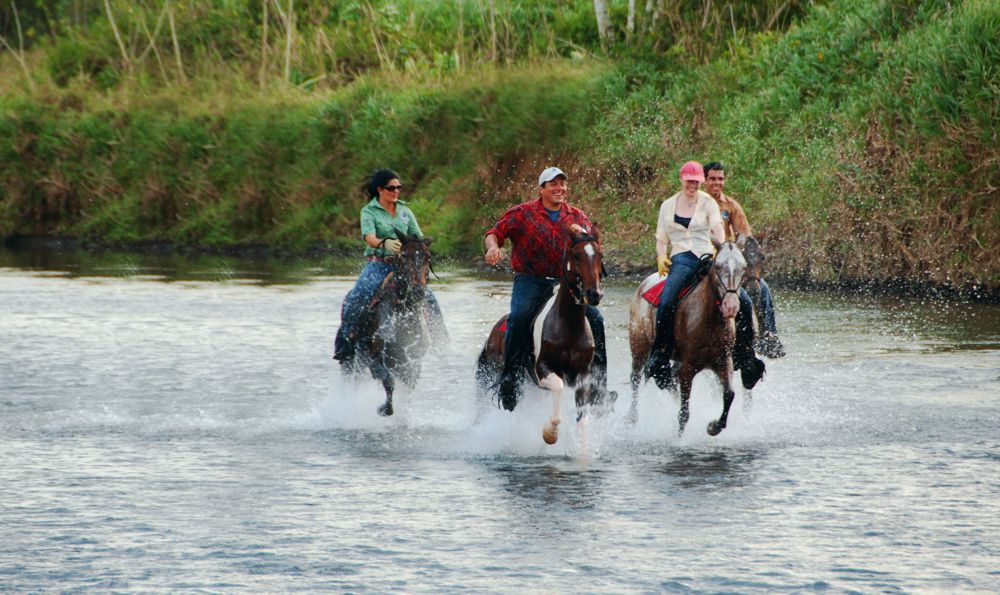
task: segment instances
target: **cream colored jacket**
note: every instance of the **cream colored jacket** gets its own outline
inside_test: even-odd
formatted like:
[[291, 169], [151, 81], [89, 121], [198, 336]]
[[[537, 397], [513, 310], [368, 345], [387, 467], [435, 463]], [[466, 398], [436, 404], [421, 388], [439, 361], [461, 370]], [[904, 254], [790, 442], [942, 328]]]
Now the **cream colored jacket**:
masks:
[[689, 250], [699, 257], [705, 254], [714, 254], [714, 248], [711, 241], [711, 227], [715, 224], [723, 225], [719, 207], [715, 200], [707, 193], [699, 190], [697, 203], [690, 224], [687, 228], [674, 221], [676, 206], [678, 199], [683, 194], [679, 192], [662, 203], [659, 212], [655, 236], [657, 240], [661, 241], [670, 246], [669, 253], [672, 256]]

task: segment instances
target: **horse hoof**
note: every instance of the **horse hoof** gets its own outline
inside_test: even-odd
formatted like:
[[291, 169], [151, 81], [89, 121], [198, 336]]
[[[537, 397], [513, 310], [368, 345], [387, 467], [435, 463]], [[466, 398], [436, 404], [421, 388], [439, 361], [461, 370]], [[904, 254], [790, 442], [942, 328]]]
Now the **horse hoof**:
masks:
[[558, 431], [555, 427], [550, 430], [548, 429], [543, 430], [543, 439], [547, 445], [551, 445], [555, 444], [558, 439]]
[[721, 425], [716, 421], [711, 421], [708, 425], [707, 429], [707, 433], [711, 436], [716, 436], [721, 433], [725, 426]]
[[543, 439], [545, 443], [551, 445], [556, 443], [558, 439], [558, 420], [549, 422], [543, 430]]
[[391, 416], [395, 413], [391, 404], [384, 404], [379, 406], [377, 410], [379, 415], [385, 417]]

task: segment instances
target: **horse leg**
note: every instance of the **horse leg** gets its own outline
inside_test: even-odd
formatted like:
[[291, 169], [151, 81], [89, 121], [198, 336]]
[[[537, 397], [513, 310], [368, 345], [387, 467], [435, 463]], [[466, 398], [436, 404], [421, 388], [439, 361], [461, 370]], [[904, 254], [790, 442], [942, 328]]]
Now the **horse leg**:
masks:
[[712, 436], [717, 436], [722, 430], [726, 428], [729, 411], [734, 400], [735, 394], [732, 388], [730, 379], [732, 371], [727, 364], [726, 368], [721, 373], [717, 372], [723, 388], [723, 410], [719, 419], [711, 421], [707, 427], [707, 433]]
[[640, 360], [639, 358], [633, 357], [632, 368], [630, 376], [630, 380], [632, 392], [632, 396], [630, 408], [626, 420], [629, 425], [634, 425], [637, 421], [638, 415], [637, 411], [638, 393], [641, 382], [644, 360]]
[[598, 390], [594, 388], [587, 389], [589, 382], [580, 380], [575, 392], [577, 426], [580, 434], [580, 445], [582, 454], [588, 452], [588, 434], [587, 430], [589, 423], [589, 416], [585, 407], [589, 404], [591, 406], [595, 404], [594, 394]]
[[370, 366], [370, 370], [373, 377], [381, 381], [386, 394], [386, 401], [381, 405], [377, 409], [379, 415], [384, 416], [390, 416], [394, 414], [392, 401], [395, 384], [392, 375], [387, 367], [381, 361], [374, 361]]
[[378, 407], [378, 414], [385, 417], [394, 415], [393, 401], [394, 384], [391, 377], [389, 377], [383, 380], [383, 386], [386, 392], [386, 401]]
[[680, 397], [680, 409], [678, 415], [678, 424], [679, 422], [678, 436], [682, 436], [689, 418], [689, 402], [694, 376], [695, 375], [688, 365], [685, 364], [681, 366], [678, 376], [678, 386]]
[[554, 373], [549, 372], [545, 377], [540, 380], [539, 385], [550, 390], [553, 395], [553, 411], [549, 421], [545, 425], [543, 429], [543, 440], [548, 444], [555, 444], [558, 439], [558, 426], [560, 422], [560, 411], [561, 395], [565, 385], [562, 379]]

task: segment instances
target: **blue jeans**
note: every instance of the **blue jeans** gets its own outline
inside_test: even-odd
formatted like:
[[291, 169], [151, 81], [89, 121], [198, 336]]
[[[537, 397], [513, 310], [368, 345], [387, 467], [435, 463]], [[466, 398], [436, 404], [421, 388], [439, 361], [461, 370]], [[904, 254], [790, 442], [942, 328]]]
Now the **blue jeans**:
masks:
[[355, 285], [346, 296], [343, 303], [341, 321], [341, 331], [348, 336], [355, 322], [359, 320], [364, 310], [371, 302], [379, 288], [393, 268], [391, 264], [380, 261], [369, 261], [363, 269]]
[[[516, 273], [512, 290], [510, 312], [508, 317], [505, 341], [504, 375], [519, 374], [520, 367], [528, 363], [528, 351], [530, 344], [531, 323], [536, 315], [548, 300], [559, 280], [520, 273]], [[586, 316], [590, 324], [595, 344], [595, 352], [592, 367], [594, 375], [603, 381], [606, 377], [607, 359], [603, 316], [595, 306], [587, 306]]]
[[776, 325], [775, 312], [772, 295], [768, 285], [762, 278], [760, 284], [761, 297], [765, 320], [758, 322], [764, 326], [764, 329], [772, 333], [776, 333]]
[[657, 334], [659, 334], [660, 320], [668, 313], [668, 309], [674, 310], [680, 290], [685, 286], [698, 268], [700, 259], [691, 252], [684, 252], [671, 257], [671, 267], [665, 283], [662, 289], [657, 311]]

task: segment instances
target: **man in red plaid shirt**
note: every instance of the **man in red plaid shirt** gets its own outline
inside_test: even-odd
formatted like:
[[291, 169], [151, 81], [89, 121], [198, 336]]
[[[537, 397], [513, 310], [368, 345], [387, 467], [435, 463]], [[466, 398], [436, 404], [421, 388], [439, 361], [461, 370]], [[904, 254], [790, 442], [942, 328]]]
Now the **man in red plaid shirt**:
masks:
[[[502, 244], [508, 239], [513, 243], [511, 262], [515, 274], [505, 340], [504, 367], [498, 387], [498, 394], [501, 405], [508, 410], [513, 410], [517, 402], [522, 373], [528, 359], [530, 329], [532, 320], [551, 295], [560, 278], [562, 257], [569, 240], [560, 227], [567, 224], [577, 233], [590, 233], [592, 224], [584, 213], [566, 202], [568, 188], [566, 174], [557, 167], [548, 167], [539, 176], [539, 198], [508, 209], [495, 225], [487, 231], [485, 238], [486, 262], [494, 266], [503, 256]], [[607, 358], [603, 318], [596, 306], [588, 306], [586, 314], [595, 341], [595, 351], [592, 367], [592, 373], [599, 390], [606, 391], [607, 373]]]

